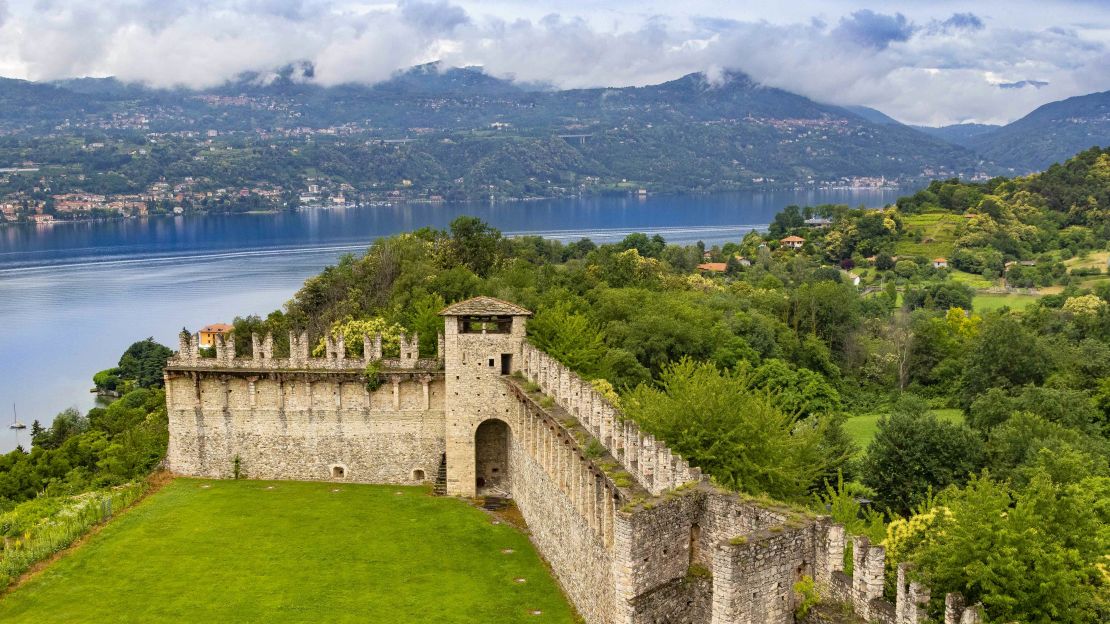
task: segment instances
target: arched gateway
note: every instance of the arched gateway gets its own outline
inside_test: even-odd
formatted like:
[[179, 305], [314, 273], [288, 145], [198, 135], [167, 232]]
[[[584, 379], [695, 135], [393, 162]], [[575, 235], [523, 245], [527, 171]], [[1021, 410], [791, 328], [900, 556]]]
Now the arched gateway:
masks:
[[481, 423], [475, 433], [475, 469], [476, 475], [475, 484], [478, 495], [489, 494], [498, 495], [511, 493], [511, 480], [509, 455], [510, 429], [507, 423], [498, 419], [490, 419]]
[[445, 320], [444, 343], [444, 370], [446, 397], [445, 430], [447, 458], [447, 492], [452, 495], [475, 496], [480, 490], [495, 489], [502, 494], [511, 494], [510, 456], [509, 443], [513, 434], [511, 424], [520, 405], [508, 393], [501, 377], [519, 371], [525, 336], [525, 321], [531, 312], [513, 304], [489, 297], [478, 297], [446, 307], [441, 313]]

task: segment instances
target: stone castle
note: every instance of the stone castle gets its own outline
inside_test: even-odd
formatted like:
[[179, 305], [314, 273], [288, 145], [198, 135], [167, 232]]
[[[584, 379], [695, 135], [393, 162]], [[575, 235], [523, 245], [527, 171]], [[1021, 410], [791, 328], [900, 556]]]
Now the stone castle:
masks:
[[[201, 357], [197, 338], [185, 332], [165, 371], [170, 435], [167, 465], [183, 475], [405, 484], [435, 483], [437, 492], [466, 497], [489, 494], [511, 497], [528, 523], [532, 538], [582, 617], [590, 624], [748, 624], [793, 622], [797, 600], [794, 584], [809, 575], [824, 599], [848, 604], [862, 621], [902, 624], [924, 622], [929, 590], [907, 579], [905, 565], [899, 566], [896, 601], [883, 599], [884, 549], [858, 537], [852, 540], [852, 575], [845, 574], [846, 531], [826, 518], [717, 489], [661, 441], [640, 430], [587, 382], [525, 340], [528, 310], [485, 296], [447, 306], [436, 358], [421, 358], [416, 337], [402, 337], [399, 358], [383, 358], [381, 337], [364, 339], [362, 358], [350, 358], [342, 338], [327, 337], [325, 357], [312, 357], [308, 335], [290, 335], [289, 358], [275, 358], [272, 337], [253, 336], [251, 357], [237, 357], [233, 341], [217, 337], [215, 358]], [[978, 622], [978, 613], [955, 594], [946, 597], [946, 624]]]

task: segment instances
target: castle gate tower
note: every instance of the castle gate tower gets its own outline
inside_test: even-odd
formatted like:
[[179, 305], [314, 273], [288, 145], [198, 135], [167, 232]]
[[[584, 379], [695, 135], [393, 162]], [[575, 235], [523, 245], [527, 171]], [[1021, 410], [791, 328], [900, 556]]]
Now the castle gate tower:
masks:
[[478, 297], [448, 306], [441, 313], [445, 320], [444, 347], [446, 394], [446, 426], [447, 494], [473, 497], [481, 491], [512, 493], [512, 475], [509, 471], [508, 446], [513, 434], [509, 425], [514, 403], [500, 377], [520, 370], [525, 333], [525, 323], [531, 312], [513, 304], [490, 297]]

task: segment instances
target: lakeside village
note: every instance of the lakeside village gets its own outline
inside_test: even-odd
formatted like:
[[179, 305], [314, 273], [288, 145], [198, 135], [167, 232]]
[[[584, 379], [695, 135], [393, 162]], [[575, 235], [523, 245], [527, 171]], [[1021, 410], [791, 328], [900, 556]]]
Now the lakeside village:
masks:
[[[260, 184], [238, 188], [206, 188], [205, 181], [187, 177], [181, 183], [172, 184], [162, 181], [151, 184], [144, 193], [114, 195], [79, 192], [48, 194], [48, 187], [32, 193], [17, 193], [0, 198], [0, 223], [24, 223], [51, 224], [58, 221], [79, 221], [99, 219], [134, 218], [158, 215], [178, 215], [214, 212], [227, 213], [263, 213], [303, 207], [344, 207], [357, 204], [351, 199], [358, 196], [351, 184], [309, 180], [301, 192], [291, 192], [278, 185]], [[398, 191], [394, 201], [407, 199]], [[35, 171], [33, 167], [24, 167], [17, 171]], [[442, 201], [442, 197], [429, 197], [430, 201]], [[384, 200], [370, 204], [377, 205], [391, 203]]]
[[[15, 193], [0, 198], [0, 224], [25, 223], [47, 225], [62, 221], [70, 222], [104, 219], [138, 218], [151, 216], [220, 213], [270, 213], [301, 208], [320, 209], [360, 206], [390, 206], [396, 203], [439, 203], [447, 200], [443, 195], [416, 191], [411, 180], [402, 179], [397, 188], [382, 192], [361, 193], [348, 183], [308, 178], [302, 190], [289, 192], [281, 186], [262, 183], [240, 188], [206, 188], [203, 180], [186, 177], [182, 182], [174, 184], [162, 181], [153, 184], [143, 193], [113, 195], [82, 192], [47, 194], [48, 187], [29, 193]], [[826, 190], [899, 188], [897, 184], [882, 177], [853, 177], [817, 187]], [[648, 190], [641, 188], [628, 190], [628, 195], [643, 198], [648, 197]], [[0, 169], [0, 174], [7, 172], [33, 172], [38, 168], [30, 167]], [[755, 184], [775, 184], [773, 178], [753, 178]]]

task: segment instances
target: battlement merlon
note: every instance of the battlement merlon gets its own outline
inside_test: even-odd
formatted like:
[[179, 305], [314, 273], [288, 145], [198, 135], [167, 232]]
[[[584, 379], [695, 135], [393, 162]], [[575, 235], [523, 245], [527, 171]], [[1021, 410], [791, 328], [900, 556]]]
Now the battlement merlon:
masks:
[[622, 465], [644, 489], [657, 496], [668, 490], [702, 480], [701, 471], [670, 450], [663, 441], [641, 431], [638, 425], [625, 417], [599, 392], [589, 383], [558, 361], [529, 343], [524, 343], [522, 369], [527, 378], [536, 384], [569, 414], [578, 420]]
[[261, 339], [256, 333], [251, 336], [252, 354], [248, 357], [237, 357], [233, 337], [217, 336], [214, 357], [200, 356], [199, 335], [183, 331], [179, 335], [179, 351], [168, 360], [166, 370], [171, 372], [189, 370], [205, 371], [222, 370], [253, 371], [340, 371], [350, 373], [362, 373], [372, 362], [377, 362], [382, 370], [440, 371], [443, 366], [442, 358], [419, 358], [419, 337], [414, 333], [411, 337], [401, 336], [402, 350], [400, 358], [382, 358], [381, 339], [380, 333], [371, 340], [368, 335], [364, 340], [364, 354], [362, 358], [348, 357], [343, 336], [325, 336], [325, 353], [323, 357], [313, 357], [307, 332], [289, 334], [290, 354], [287, 358], [273, 358], [273, 338], [270, 333]]

